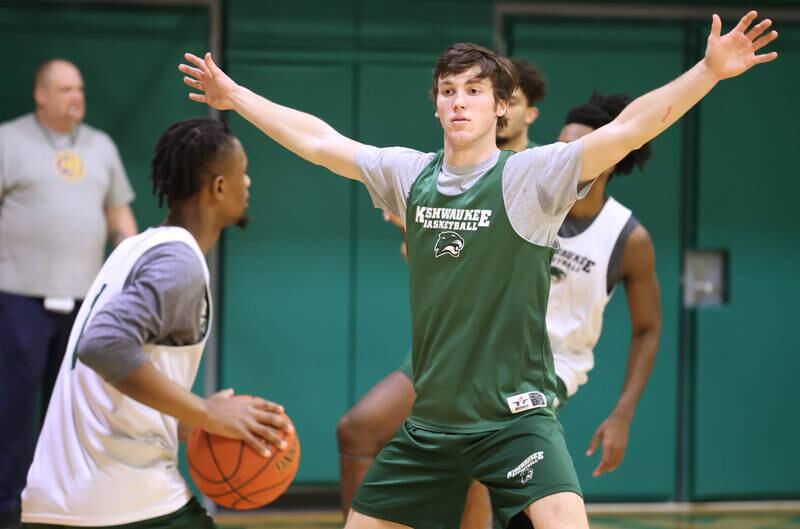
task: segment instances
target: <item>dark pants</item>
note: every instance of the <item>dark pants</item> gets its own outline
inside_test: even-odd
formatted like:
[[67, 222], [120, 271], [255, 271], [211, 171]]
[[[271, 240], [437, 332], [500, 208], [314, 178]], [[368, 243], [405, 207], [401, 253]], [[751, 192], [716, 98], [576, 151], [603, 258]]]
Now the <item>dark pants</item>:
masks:
[[[78, 309], [79, 303], [69, 315], [47, 311], [44, 307], [42, 298], [35, 298], [0, 292], [0, 424], [3, 432], [0, 436], [0, 528], [12, 526], [19, 521], [20, 496], [26, 482], [27, 472], [32, 460], [38, 433], [37, 428], [45, 414]], [[41, 406], [37, 417], [37, 395]]]

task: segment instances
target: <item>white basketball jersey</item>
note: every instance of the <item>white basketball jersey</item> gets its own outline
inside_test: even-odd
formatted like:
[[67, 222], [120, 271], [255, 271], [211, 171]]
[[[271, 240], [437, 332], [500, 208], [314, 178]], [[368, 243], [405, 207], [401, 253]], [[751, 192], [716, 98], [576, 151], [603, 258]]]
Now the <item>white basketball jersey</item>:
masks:
[[[111, 297], [120, 292], [133, 266], [146, 251], [160, 244], [177, 241], [185, 243], [194, 250], [204, 269], [208, 288], [208, 271], [203, 254], [193, 236], [181, 227], [159, 227], [123, 241], [108, 258], [88, 292], [71, 332], [68, 345], [53, 393], [22, 497], [23, 522], [63, 525], [90, 526], [119, 525], [157, 517], [177, 511], [189, 501], [191, 494], [177, 467], [178, 440], [176, 420], [123, 395], [75, 357], [76, 346], [84, 328]], [[198, 344], [180, 347], [145, 344], [144, 351], [159, 371], [189, 391], [194, 382], [210, 327], [210, 306], [206, 335]]]
[[551, 266], [551, 286], [546, 319], [548, 332], [553, 352], [556, 375], [564, 381], [568, 396], [574, 395], [580, 385], [588, 381], [587, 373], [594, 367], [593, 350], [601, 334], [604, 310], [611, 296], [607, 288], [608, 264], [618, 237], [631, 216], [631, 211], [609, 196], [599, 215], [586, 230], [576, 236], [558, 239], [560, 247], [553, 258]]

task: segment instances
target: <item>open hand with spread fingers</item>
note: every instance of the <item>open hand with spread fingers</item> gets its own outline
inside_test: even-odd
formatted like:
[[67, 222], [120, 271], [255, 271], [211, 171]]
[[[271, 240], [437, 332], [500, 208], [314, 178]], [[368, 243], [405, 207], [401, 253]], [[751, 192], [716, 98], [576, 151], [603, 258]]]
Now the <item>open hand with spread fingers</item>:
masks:
[[183, 79], [185, 84], [201, 93], [190, 93], [189, 98], [194, 101], [207, 104], [218, 110], [228, 110], [233, 108], [233, 95], [239, 86], [216, 65], [208, 51], [202, 59], [190, 53], [185, 53], [184, 58], [190, 65], [180, 64], [178, 69], [186, 75]]
[[721, 35], [722, 23], [720, 18], [716, 13], [712, 17], [712, 23], [705, 55], [705, 62], [708, 67], [716, 76], [720, 80], [737, 76], [743, 73], [755, 65], [772, 61], [778, 57], [777, 52], [756, 54], [760, 50], [778, 37], [777, 31], [766, 32], [772, 24], [771, 19], [765, 19], [754, 26], [750, 27], [758, 16], [756, 11], [749, 11], [732, 30], [725, 35]]

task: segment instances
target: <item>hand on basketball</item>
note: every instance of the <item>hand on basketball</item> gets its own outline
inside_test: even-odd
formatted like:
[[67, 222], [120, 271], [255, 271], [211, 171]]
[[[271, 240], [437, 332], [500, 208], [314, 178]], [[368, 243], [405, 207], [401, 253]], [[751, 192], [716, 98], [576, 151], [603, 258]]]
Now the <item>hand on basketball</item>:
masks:
[[258, 452], [268, 457], [271, 453], [270, 445], [276, 446], [282, 449], [286, 448], [286, 444], [278, 430], [292, 431], [293, 427], [284, 413], [283, 406], [257, 397], [247, 397], [233, 398], [233, 390], [228, 389], [217, 393], [207, 399], [207, 408], [208, 422], [200, 427], [211, 433], [235, 439], [241, 439]]
[[240, 87], [214, 63], [211, 54], [207, 52], [203, 59], [190, 53], [185, 53], [184, 57], [192, 66], [185, 64], [179, 64], [178, 70], [187, 75], [182, 79], [186, 85], [203, 93], [190, 93], [189, 98], [194, 101], [207, 104], [212, 107], [219, 110], [227, 110], [233, 108], [232, 95]]
[[601, 461], [592, 473], [593, 477], [598, 477], [604, 473], [613, 471], [621, 464], [624, 457], [628, 441], [629, 427], [629, 421], [611, 414], [596, 430], [586, 454], [588, 456], [593, 455], [599, 443], [602, 447], [602, 452]]
[[712, 24], [705, 55], [705, 62], [708, 67], [720, 80], [740, 75], [755, 65], [775, 60], [778, 56], [777, 52], [773, 52], [757, 55], [756, 52], [777, 38], [778, 34], [775, 30], [764, 33], [772, 24], [771, 20], [765, 19], [747, 31], [758, 15], [756, 11], [750, 11], [739, 22], [736, 27], [723, 36], [721, 32], [722, 24], [720, 17], [714, 13], [712, 17]]

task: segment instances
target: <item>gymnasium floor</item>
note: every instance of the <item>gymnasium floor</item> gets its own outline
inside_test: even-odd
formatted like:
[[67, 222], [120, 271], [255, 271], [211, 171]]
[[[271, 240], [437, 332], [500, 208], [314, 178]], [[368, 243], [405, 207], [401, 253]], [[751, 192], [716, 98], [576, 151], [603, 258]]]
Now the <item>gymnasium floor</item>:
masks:
[[[678, 511], [691, 510], [695, 512], [659, 512], [653, 513], [631, 512], [626, 513], [620, 512], [595, 512], [590, 513], [590, 522], [592, 529], [800, 529], [800, 504], [759, 507], [754, 511], [741, 510], [741, 507], [731, 507], [735, 512], [715, 508], [709, 509], [674, 509]], [[339, 512], [327, 512], [299, 513], [226, 514], [216, 517], [221, 529], [333, 529], [342, 527]]]

